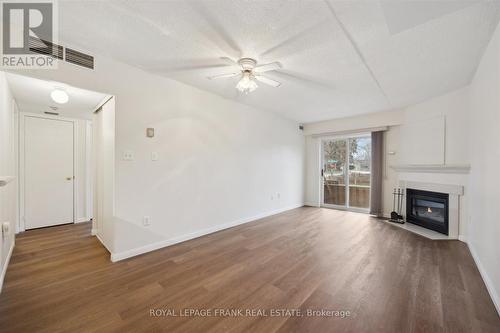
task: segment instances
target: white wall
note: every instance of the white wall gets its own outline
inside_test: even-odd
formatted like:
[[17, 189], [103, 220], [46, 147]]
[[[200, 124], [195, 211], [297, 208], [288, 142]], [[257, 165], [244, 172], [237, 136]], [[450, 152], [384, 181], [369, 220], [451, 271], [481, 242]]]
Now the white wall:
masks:
[[[94, 196], [94, 202], [93, 206], [94, 210], [93, 231], [110, 252], [114, 251], [116, 240], [114, 217], [115, 213], [115, 204], [114, 200], [115, 192], [115, 100], [113, 97], [101, 107], [101, 110], [93, 115], [93, 157], [95, 170], [94, 187], [95, 191]], [[125, 235], [121, 237], [130, 237], [130, 235]]]
[[[95, 72], [61, 62], [58, 70], [28, 71], [24, 73], [39, 78], [60, 81], [82, 88], [116, 95], [116, 107], [115, 242], [112, 251], [126, 255], [140, 252], [216, 229], [303, 204], [304, 138], [296, 123], [267, 112], [237, 103], [166, 78], [159, 77], [97, 55]], [[133, 151], [135, 158], [132, 162], [120, 159], [125, 150]], [[147, 138], [145, 132], [147, 127], [155, 127], [155, 138]], [[150, 216], [152, 223], [148, 228], [142, 225], [142, 216]], [[159, 161], [152, 162], [150, 156], [153, 151], [159, 152]]]
[[499, 171], [500, 161], [500, 27], [499, 25], [482, 59], [471, 85], [471, 111], [469, 120], [470, 132], [470, 146], [471, 172], [469, 181], [470, 201], [468, 232], [468, 243], [491, 295], [496, 304], [497, 310], [500, 313], [500, 207], [500, 175]]
[[[0, 176], [17, 176], [17, 140], [16, 131], [18, 124], [18, 110], [6, 81], [5, 73], [0, 71]], [[0, 236], [0, 291], [2, 286], [4, 277], [7, 267], [9, 256], [14, 245], [14, 240], [17, 221], [17, 211], [18, 207], [17, 198], [17, 178], [3, 187], [0, 187], [0, 228], [2, 223], [6, 222], [10, 222], [10, 233]]]
[[[469, 99], [469, 86], [459, 89], [404, 109], [404, 117], [403, 124], [423, 124], [429, 126], [431, 121], [439, 122], [440, 118], [445, 117], [445, 135], [443, 157], [444, 163], [449, 165], [458, 164], [469, 164], [468, 144], [469, 140], [468, 133]], [[424, 152], [423, 152], [416, 157], [420, 160], [430, 164], [434, 164]], [[411, 141], [419, 141], [419, 136], [430, 136], [430, 133], [423, 131], [417, 136], [408, 138]], [[401, 133], [403, 137], [407, 133]], [[402, 159], [400, 163], [406, 163]], [[436, 142], [436, 144], [441, 144], [441, 142]]]
[[308, 135], [310, 136], [306, 136], [305, 147], [306, 152], [305, 157], [305, 194], [305, 204], [311, 206], [317, 207], [320, 206], [320, 186], [319, 184], [321, 175], [320, 172], [320, 163], [321, 165], [320, 154], [321, 148], [319, 139]]
[[[461, 185], [465, 187], [465, 194], [460, 197], [459, 232], [461, 239], [466, 238], [467, 210], [467, 202], [469, 195], [467, 187], [468, 183], [468, 174], [430, 173], [417, 173], [397, 172], [390, 168], [391, 165], [406, 164], [421, 164], [470, 165], [470, 160], [468, 144], [469, 87], [465, 87], [406, 108], [402, 110], [403, 116], [403, 123], [399, 126], [391, 126], [386, 136], [387, 140], [386, 145], [387, 151], [395, 151], [396, 155], [386, 155], [386, 178], [384, 182], [384, 212], [387, 216], [392, 209], [392, 188], [398, 187], [400, 179], [431, 183]], [[435, 124], [444, 119], [441, 137], [430, 134], [430, 130], [436, 130]], [[410, 141], [415, 145], [421, 145], [425, 142], [426, 146], [418, 149], [414, 146], [407, 147]], [[406, 130], [416, 124], [418, 132], [414, 133]], [[412, 159], [408, 160], [404, 153], [413, 154]], [[423, 140], [425, 137], [434, 139], [429, 141]]]
[[385, 126], [398, 125], [403, 124], [403, 114], [398, 110], [394, 110], [390, 111], [386, 111], [351, 117], [337, 119], [319, 122], [309, 123], [304, 125], [304, 135], [313, 135], [325, 133], [335, 133], [349, 131], [363, 131], [363, 129], [368, 129]]

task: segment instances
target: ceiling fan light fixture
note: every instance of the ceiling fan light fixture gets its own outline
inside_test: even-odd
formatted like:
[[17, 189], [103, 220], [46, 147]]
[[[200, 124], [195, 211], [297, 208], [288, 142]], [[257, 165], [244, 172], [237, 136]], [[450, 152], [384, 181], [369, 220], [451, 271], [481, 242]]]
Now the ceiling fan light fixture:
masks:
[[53, 101], [59, 104], [64, 104], [68, 102], [69, 101], [69, 97], [67, 93], [64, 90], [60, 89], [54, 89], [51, 93], [50, 95]]
[[252, 92], [258, 88], [258, 86], [253, 75], [250, 71], [245, 70], [243, 73], [242, 77], [236, 86], [236, 90], [237, 89], [241, 92], [248, 94], [250, 92]]
[[279, 62], [275, 62], [264, 64], [258, 66], [256, 60], [252, 58], [242, 58], [237, 61], [234, 61], [229, 58], [223, 58], [222, 59], [227, 61], [232, 64], [236, 64], [240, 67], [239, 71], [235, 71], [223, 73], [216, 75], [208, 76], [207, 79], [213, 80], [223, 78], [228, 78], [240, 76], [240, 79], [236, 86], [236, 89], [243, 93], [247, 94], [254, 91], [259, 87], [256, 81], [275, 88], [280, 86], [282, 83], [266, 76], [262, 73], [279, 70], [283, 67]]

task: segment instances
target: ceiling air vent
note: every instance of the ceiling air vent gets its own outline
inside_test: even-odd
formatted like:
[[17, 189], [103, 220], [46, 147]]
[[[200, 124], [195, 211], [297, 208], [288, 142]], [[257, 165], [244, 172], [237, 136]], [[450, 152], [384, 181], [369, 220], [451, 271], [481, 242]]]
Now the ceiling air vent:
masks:
[[67, 62], [91, 69], [94, 69], [94, 57], [75, 50], [68, 48], [66, 48], [65, 59]]
[[58, 45], [35, 37], [30, 36], [28, 41], [29, 47], [30, 52], [39, 54], [48, 55], [63, 60], [63, 50], [64, 50], [63, 46]]

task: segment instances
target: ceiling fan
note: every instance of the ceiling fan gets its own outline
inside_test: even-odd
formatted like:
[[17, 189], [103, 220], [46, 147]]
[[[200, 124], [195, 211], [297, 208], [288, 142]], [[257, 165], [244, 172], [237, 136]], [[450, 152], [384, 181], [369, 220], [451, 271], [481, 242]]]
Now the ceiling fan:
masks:
[[227, 78], [241, 76], [241, 78], [235, 88], [246, 94], [253, 91], [258, 88], [257, 81], [274, 87], [278, 87], [282, 84], [261, 74], [263, 73], [276, 70], [283, 68], [279, 62], [274, 62], [257, 66], [257, 60], [250, 58], [242, 58], [237, 61], [235, 61], [229, 58], [223, 57], [222, 60], [230, 61], [232, 63], [238, 65], [240, 69], [236, 71], [207, 77], [211, 80], [223, 78]]

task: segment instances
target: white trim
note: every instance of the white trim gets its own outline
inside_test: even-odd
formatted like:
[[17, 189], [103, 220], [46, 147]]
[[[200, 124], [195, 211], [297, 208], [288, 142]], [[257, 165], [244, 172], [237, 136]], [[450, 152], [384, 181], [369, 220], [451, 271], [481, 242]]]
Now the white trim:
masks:
[[307, 202], [306, 203], [305, 201], [304, 206], [315, 207], [319, 207], [317, 208], [321, 207], [319, 203]]
[[78, 137], [77, 128], [77, 123], [78, 119], [34, 113], [24, 112], [20, 112], [19, 131], [19, 207], [19, 220], [17, 228], [18, 232], [22, 232], [25, 231], [25, 183], [25, 117], [31, 117], [54, 120], [71, 122], [73, 125], [73, 219], [72, 224], [77, 220], [77, 183], [75, 177], [77, 173], [77, 135]]
[[91, 218], [85, 217], [82, 217], [78, 218], [75, 222], [75, 223], [79, 223], [90, 222]]
[[458, 235], [458, 240], [463, 241], [461, 242], [467, 243], [466, 236], [464, 235], [460, 235], [462, 234]]
[[492, 281], [489, 277], [480, 260], [475, 249], [471, 243], [467, 243], [468, 247], [482, 278], [486, 286], [488, 292], [496, 309], [498, 314], [500, 315], [500, 296], [495, 287]]
[[78, 139], [79, 135], [78, 130], [79, 128], [77, 119], [74, 119], [73, 122], [73, 223], [76, 223], [78, 218], [78, 192], [79, 192], [77, 176], [79, 171], [78, 166], [78, 151], [79, 143]]
[[91, 236], [97, 236], [97, 229], [93, 228], [91, 230]]
[[136, 248], [116, 253], [111, 253], [111, 261], [115, 262], [162, 248], [203, 236], [219, 231], [243, 224], [251, 222], [270, 216], [301, 207], [303, 207], [303, 203], [260, 214], [247, 218], [240, 219], [229, 223], [218, 225], [187, 234], [164, 240]]
[[25, 227], [24, 206], [24, 152], [24, 130], [25, 124], [24, 120], [25, 118], [22, 112], [19, 113], [18, 136], [19, 147], [18, 150], [18, 177], [19, 175], [18, 184], [19, 188], [18, 189], [18, 214], [19, 218], [16, 227], [16, 231], [17, 233], [25, 231]]
[[85, 214], [89, 219], [93, 217], [93, 208], [92, 210], [93, 202], [93, 197], [94, 193], [93, 184], [93, 154], [92, 156], [93, 144], [92, 142], [93, 138], [92, 131], [93, 127], [92, 122], [87, 120], [85, 123], [85, 136], [86, 140], [85, 145], [85, 179], [86, 183], [85, 200]]
[[445, 173], [462, 174], [466, 174], [470, 173], [471, 166], [467, 164], [461, 165], [450, 165], [452, 164], [444, 165], [439, 164], [435, 165], [393, 165], [389, 167], [399, 172], [420, 173]]
[[[111, 251], [106, 245], [101, 238], [98, 233], [95, 233], [96, 238], [100, 241], [100, 242], [106, 249], [111, 255], [111, 259], [113, 256], [113, 253]], [[114, 261], [112, 259], [110, 260]]]
[[11, 256], [12, 255], [15, 243], [15, 238], [13, 238], [12, 243], [6, 258], [0, 277], [0, 293], [1, 293], [3, 286], [4, 279], [6, 274], [7, 268], [9, 264]]
[[100, 108], [101, 108], [109, 101], [115, 96], [113, 95], [106, 95], [95, 107], [93, 113], [97, 112]]

